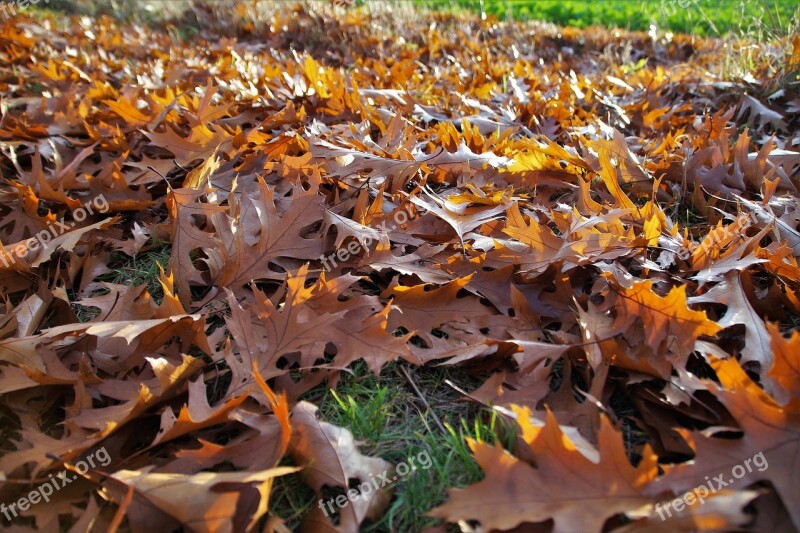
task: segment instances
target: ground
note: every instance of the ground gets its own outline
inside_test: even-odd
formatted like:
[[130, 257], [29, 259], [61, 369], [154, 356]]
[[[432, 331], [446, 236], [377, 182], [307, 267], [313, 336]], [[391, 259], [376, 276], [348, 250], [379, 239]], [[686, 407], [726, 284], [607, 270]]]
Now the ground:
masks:
[[[227, 529], [381, 531], [492, 530], [623, 531], [635, 528], [797, 530], [800, 510], [791, 461], [798, 444], [800, 315], [800, 204], [800, 44], [790, 3], [752, 4], [747, 24], [730, 5], [661, 13], [663, 24], [650, 26], [654, 3], [584, 12], [574, 3], [460, 3], [466, 10], [416, 5], [241, 2], [133, 9], [113, 1], [77, 6], [54, 0], [0, 21], [0, 170], [6, 181], [0, 188], [0, 282], [5, 308], [0, 318], [0, 501], [20, 511], [0, 521], [18, 531], [103, 528], [137, 531]], [[62, 469], [75, 474], [76, 482], [26, 511], [20, 502]], [[710, 488], [702, 505], [687, 500], [707, 478], [733, 472], [728, 492]], [[344, 497], [383, 475], [394, 481], [361, 501]], [[645, 30], [561, 27], [529, 17], [586, 27], [588, 20]], [[81, 473], [79, 466], [103, 451], [110, 460]]]

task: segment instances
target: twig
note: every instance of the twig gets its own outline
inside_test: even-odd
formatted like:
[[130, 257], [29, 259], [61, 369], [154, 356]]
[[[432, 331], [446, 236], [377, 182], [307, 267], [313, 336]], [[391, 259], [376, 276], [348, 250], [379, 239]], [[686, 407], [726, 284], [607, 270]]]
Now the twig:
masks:
[[430, 412], [436, 424], [443, 433], [447, 433], [447, 432], [441, 421], [426, 399], [424, 395], [417, 386], [413, 380], [413, 379], [404, 366], [401, 366], [400, 369], [418, 397], [421, 401], [426, 409]]

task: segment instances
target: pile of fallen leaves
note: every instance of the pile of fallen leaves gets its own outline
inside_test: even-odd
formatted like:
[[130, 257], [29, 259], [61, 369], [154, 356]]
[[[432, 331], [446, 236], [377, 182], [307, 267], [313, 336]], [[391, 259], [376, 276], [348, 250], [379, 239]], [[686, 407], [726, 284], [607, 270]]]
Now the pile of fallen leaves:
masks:
[[[799, 273], [800, 99], [789, 87], [717, 80], [709, 73], [720, 58], [716, 44], [687, 37], [567, 30], [443, 15], [410, 17], [285, 7], [274, 13], [270, 27], [181, 44], [159, 31], [84, 18], [63, 25], [17, 16], [0, 27], [0, 172], [0, 291], [3, 309], [0, 319], [0, 502], [15, 502], [65, 468], [75, 480], [3, 525], [7, 531], [41, 530], [224, 531], [283, 528], [269, 510], [270, 490], [276, 476], [299, 475], [320, 497], [387, 472], [392, 464], [360, 454], [350, 432], [321, 421], [302, 395], [322, 383], [334, 388], [342, 370], [362, 358], [375, 374], [390, 360], [412, 365], [459, 365], [486, 379], [469, 397], [517, 419], [515, 449], [469, 442], [486, 479], [458, 490], [430, 514], [468, 529], [585, 531], [618, 530], [794, 530], [800, 527], [800, 333]], [[122, 256], [135, 256], [166, 245], [172, 251], [157, 290], [102, 281]], [[389, 487], [342, 508], [334, 522], [315, 505], [303, 523], [308, 530], [353, 530], [384, 513], [392, 498]], [[630, 439], [614, 411], [622, 397], [644, 438]], [[103, 448], [109, 464], [80, 470], [75, 464]], [[702, 486], [707, 488], [703, 503], [673, 504]], [[799, 39], [788, 62], [800, 62]]]

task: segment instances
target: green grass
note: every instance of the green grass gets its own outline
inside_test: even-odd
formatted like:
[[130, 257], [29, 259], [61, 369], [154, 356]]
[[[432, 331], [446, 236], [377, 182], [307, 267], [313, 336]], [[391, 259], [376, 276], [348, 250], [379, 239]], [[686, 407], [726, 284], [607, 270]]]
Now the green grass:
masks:
[[[353, 433], [361, 453], [372, 456], [379, 456], [394, 464], [409, 463], [409, 459], [427, 453], [431, 466], [427, 469], [420, 468], [391, 485], [395, 490], [392, 502], [378, 522], [364, 525], [362, 531], [416, 531], [438, 524], [437, 520], [424, 516], [429, 510], [445, 501], [447, 488], [464, 487], [480, 480], [484, 475], [473, 458], [465, 440], [466, 436], [492, 443], [499, 441], [511, 449], [514, 434], [507, 422], [495, 413], [462, 400], [462, 395], [444, 381], [449, 379], [459, 387], [474, 388], [479, 382], [460, 370], [449, 368], [412, 368], [402, 363], [391, 363], [385, 366], [378, 378], [372, 375], [362, 361], [351, 366], [352, 375], [345, 373], [335, 391], [326, 387], [318, 387], [303, 398], [320, 406], [319, 416], [329, 422], [348, 429]], [[303, 513], [318, 502], [315, 495], [298, 482], [299, 475], [277, 479], [271, 509], [293, 528], [300, 524]], [[428, 404], [428, 409], [400, 370], [404, 366]]]
[[159, 281], [159, 276], [161, 267], [168, 273], [168, 264], [170, 259], [171, 249], [169, 245], [159, 244], [154, 246], [149, 250], [131, 257], [123, 254], [119, 254], [112, 258], [111, 272], [98, 277], [97, 280], [117, 284], [136, 286], [145, 284], [149, 293], [158, 304], [163, 298], [163, 291]]
[[[146, 285], [147, 290], [156, 303], [160, 304], [163, 299], [163, 290], [159, 281], [160, 267], [167, 271], [171, 250], [170, 246], [162, 243], [156, 243], [148, 250], [133, 256], [128, 256], [122, 253], [114, 253], [110, 264], [110, 271], [97, 277], [96, 280], [115, 284], [133, 286]], [[89, 307], [73, 303], [72, 307], [79, 321], [86, 322], [96, 317], [100, 311], [97, 307]], [[106, 291], [96, 293], [101, 294]]]
[[748, 33], [761, 24], [777, 25], [788, 29], [792, 19], [799, 11], [795, 0], [601, 0], [597, 1], [571, 0], [415, 0], [418, 4], [434, 9], [449, 9], [455, 7], [498, 17], [522, 20], [534, 19], [548, 21], [561, 25], [582, 28], [590, 26], [608, 26], [648, 32], [651, 23], [663, 30], [704, 35], [721, 35], [729, 32], [738, 33]]

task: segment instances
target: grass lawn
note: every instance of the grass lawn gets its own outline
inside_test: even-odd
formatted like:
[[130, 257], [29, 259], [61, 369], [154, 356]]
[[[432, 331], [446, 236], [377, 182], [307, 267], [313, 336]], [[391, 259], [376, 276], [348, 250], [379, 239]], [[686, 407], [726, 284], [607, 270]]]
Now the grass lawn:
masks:
[[603, 0], [595, 1], [567, 0], [417, 0], [420, 4], [436, 9], [452, 9], [454, 6], [503, 18], [513, 18], [519, 20], [535, 19], [553, 22], [560, 25], [583, 28], [594, 25], [619, 27], [632, 30], [647, 31], [651, 24], [668, 31], [709, 35], [719, 35], [729, 32], [751, 32], [768, 27], [786, 27], [798, 10], [798, 4], [791, 0]]

